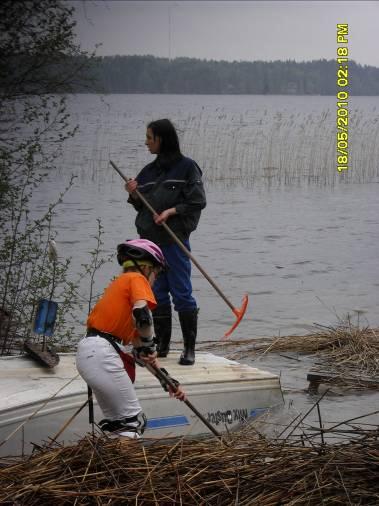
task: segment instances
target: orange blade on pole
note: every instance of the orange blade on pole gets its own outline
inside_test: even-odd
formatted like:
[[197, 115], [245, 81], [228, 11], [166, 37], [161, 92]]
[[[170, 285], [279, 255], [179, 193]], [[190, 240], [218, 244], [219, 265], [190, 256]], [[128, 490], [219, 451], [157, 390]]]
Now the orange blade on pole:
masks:
[[235, 322], [229, 330], [224, 335], [222, 339], [222, 340], [226, 340], [232, 333], [239, 324], [243, 317], [246, 311], [248, 304], [249, 299], [248, 298], [248, 294], [246, 294], [243, 298], [241, 307], [240, 309], [234, 308], [233, 311], [237, 318]]

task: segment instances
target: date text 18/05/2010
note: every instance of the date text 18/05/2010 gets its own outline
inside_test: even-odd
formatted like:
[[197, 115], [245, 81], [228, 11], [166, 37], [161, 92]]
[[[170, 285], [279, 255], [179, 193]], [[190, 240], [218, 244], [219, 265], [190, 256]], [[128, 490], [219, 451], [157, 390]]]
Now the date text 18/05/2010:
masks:
[[348, 24], [337, 24], [337, 73], [336, 77], [337, 91], [337, 116], [336, 121], [337, 131], [336, 138], [337, 148], [337, 170], [341, 172], [348, 169], [349, 156], [348, 151], [348, 135], [349, 119], [348, 100], [349, 96], [348, 89], [349, 84], [348, 63]]

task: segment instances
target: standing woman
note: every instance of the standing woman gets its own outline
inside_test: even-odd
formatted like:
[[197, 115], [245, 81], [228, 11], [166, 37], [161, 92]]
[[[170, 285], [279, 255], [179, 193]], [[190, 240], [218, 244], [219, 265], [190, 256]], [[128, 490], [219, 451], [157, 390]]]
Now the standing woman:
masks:
[[[136, 239], [117, 245], [117, 261], [123, 268], [123, 273], [112, 281], [92, 310], [87, 320], [87, 332], [85, 337], [79, 342], [76, 355], [76, 364], [79, 373], [91, 388], [105, 417], [99, 424], [102, 429], [119, 436], [138, 437], [143, 433], [146, 421], [133, 385], [135, 373], [133, 356], [125, 352], [123, 345], [132, 343], [134, 355], [141, 361], [159, 367], [155, 346], [151, 310], [155, 307], [156, 303], [151, 287], [159, 271], [165, 268], [165, 262], [162, 252], [158, 246], [148, 240]], [[173, 396], [181, 400], [185, 400], [185, 394], [179, 386]]]
[[[174, 308], [178, 313], [183, 337], [184, 349], [179, 361], [180, 365], [193, 365], [195, 361], [195, 345], [197, 334], [197, 320], [198, 310], [196, 301], [192, 295], [191, 268], [190, 260], [161, 225], [165, 222], [186, 247], [190, 251], [189, 235], [197, 228], [202, 209], [206, 207], [206, 198], [202, 180], [202, 172], [196, 162], [181, 153], [177, 133], [172, 123], [167, 118], [148, 123], [145, 143], [151, 154], [157, 155], [154, 161], [145, 166], [137, 176], [126, 183], [125, 187], [129, 194], [128, 202], [137, 210], [136, 227], [141, 238], [149, 239], [159, 245], [169, 266], [167, 271], [160, 273], [153, 287], [157, 302], [157, 307], [153, 313], [154, 325], [158, 346], [158, 357], [166, 357], [169, 351], [172, 325], [171, 295]], [[133, 192], [137, 188], [156, 211], [155, 216], [149, 211]]]

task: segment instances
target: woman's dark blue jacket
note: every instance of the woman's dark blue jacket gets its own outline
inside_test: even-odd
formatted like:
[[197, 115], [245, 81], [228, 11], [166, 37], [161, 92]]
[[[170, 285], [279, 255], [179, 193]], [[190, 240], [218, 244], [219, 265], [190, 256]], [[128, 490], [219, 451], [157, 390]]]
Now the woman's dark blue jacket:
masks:
[[[170, 217], [166, 222], [169, 227], [182, 241], [189, 238], [191, 232], [195, 230], [198, 224], [202, 210], [206, 205], [206, 198], [202, 180], [202, 172], [196, 162], [187, 157], [182, 156], [173, 162], [162, 164], [158, 158], [144, 167], [136, 178], [139, 191], [146, 199], [158, 214], [167, 209], [175, 207], [177, 214]], [[141, 201], [130, 196], [127, 201], [132, 204], [137, 211], [137, 216], [135, 222], [137, 231], [141, 238], [149, 239], [159, 245], [166, 245], [174, 242], [170, 235], [165, 231], [163, 227], [154, 223], [152, 214]]]

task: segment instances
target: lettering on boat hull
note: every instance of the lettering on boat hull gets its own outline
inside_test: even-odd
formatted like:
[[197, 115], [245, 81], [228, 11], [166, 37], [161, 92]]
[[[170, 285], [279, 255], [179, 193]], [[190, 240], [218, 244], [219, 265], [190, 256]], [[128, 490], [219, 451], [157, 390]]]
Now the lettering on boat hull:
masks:
[[207, 414], [207, 421], [215, 425], [219, 425], [220, 423], [224, 424], [228, 424], [230, 425], [236, 422], [240, 422], [248, 419], [249, 415], [248, 409], [232, 409], [232, 410], [209, 412]]

